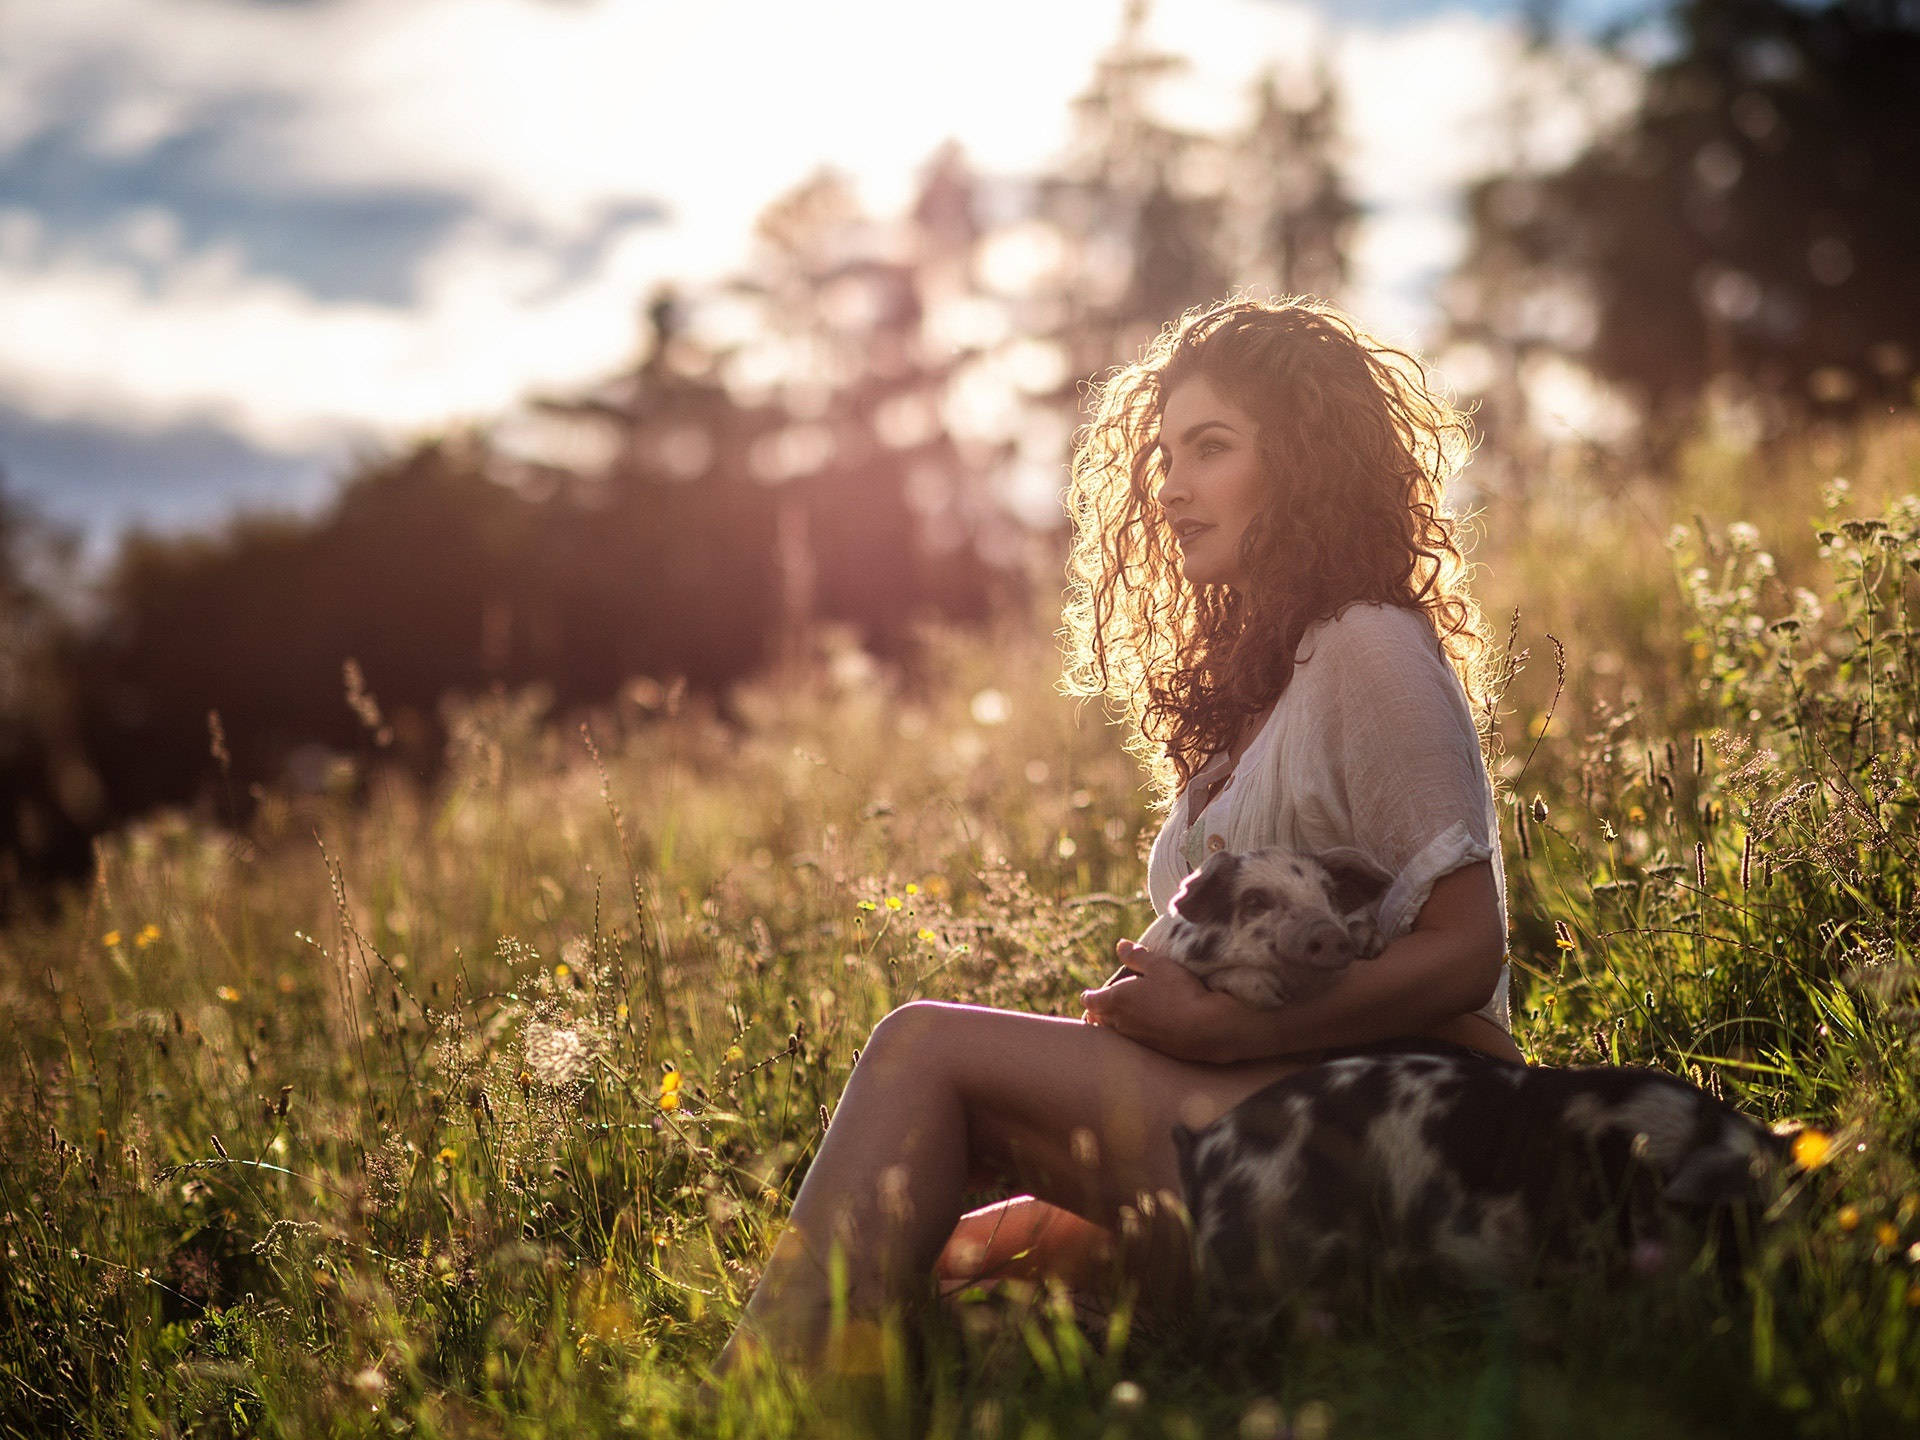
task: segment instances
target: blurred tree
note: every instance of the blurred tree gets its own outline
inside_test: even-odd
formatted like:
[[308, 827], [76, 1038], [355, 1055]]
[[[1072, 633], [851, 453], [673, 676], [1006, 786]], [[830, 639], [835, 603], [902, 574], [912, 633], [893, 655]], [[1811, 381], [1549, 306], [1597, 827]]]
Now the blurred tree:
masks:
[[969, 347], [937, 345], [926, 332], [929, 300], [951, 301], [978, 230], [972, 212], [972, 178], [957, 150], [936, 154], [903, 229], [879, 225], [864, 214], [845, 177], [824, 169], [771, 204], [757, 223], [755, 258], [729, 291], [752, 302], [759, 317], [756, 338], [734, 358], [733, 373], [745, 377], [748, 399], [764, 389], [786, 422], [756, 445], [748, 462], [777, 509], [788, 633], [802, 634], [816, 621], [847, 623], [879, 653], [900, 654], [914, 619], [933, 611], [964, 620], [984, 619], [994, 581], [977, 546], [980, 453], [965, 453], [950, 423], [952, 386], [973, 355]]
[[0, 918], [10, 914], [23, 896], [23, 883], [50, 871], [71, 870], [85, 863], [91, 827], [103, 817], [101, 785], [81, 748], [75, 722], [73, 684], [69, 667], [77, 626], [55, 600], [55, 587], [71, 587], [78, 537], [50, 525], [10, 494], [4, 472], [0, 472]]
[[1339, 163], [1340, 131], [1338, 92], [1324, 59], [1302, 85], [1291, 88], [1271, 69], [1256, 83], [1254, 116], [1246, 130], [1232, 140], [1232, 200], [1247, 234], [1235, 278], [1266, 285], [1278, 294], [1310, 294], [1338, 300], [1349, 279], [1348, 252], [1353, 228], [1363, 212], [1346, 185]]
[[1160, 328], [1194, 305], [1218, 298], [1233, 281], [1224, 233], [1227, 145], [1220, 137], [1173, 127], [1155, 111], [1156, 90], [1189, 64], [1182, 56], [1158, 49], [1147, 38], [1151, 0], [1128, 0], [1119, 37], [1099, 59], [1089, 88], [1073, 101], [1075, 122], [1066, 160], [1058, 174], [1042, 177], [1036, 187], [1035, 212], [1064, 239], [1064, 254], [1041, 310], [1053, 322], [1037, 327], [1065, 344], [1066, 392], [1077, 401], [1077, 383], [1136, 353]]
[[548, 576], [526, 563], [534, 507], [489, 475], [490, 449], [480, 434], [423, 441], [400, 457], [370, 464], [349, 481], [332, 512], [316, 521], [265, 517], [236, 519], [218, 536], [129, 536], [104, 587], [109, 620], [83, 647], [78, 662], [85, 741], [117, 815], [218, 791], [207, 714], [220, 711], [240, 795], [249, 781], [281, 781], [288, 760], [303, 744], [355, 750], [370, 737], [344, 698], [343, 663], [353, 658], [390, 715], [403, 755], [424, 770], [438, 762], [435, 708], [443, 692], [538, 680], [552, 605]]
[[634, 677], [679, 678], [713, 693], [765, 661], [780, 617], [775, 516], [749, 462], [756, 446], [782, 424], [777, 409], [740, 403], [719, 377], [722, 356], [687, 332], [681, 297], [665, 287], [648, 304], [650, 343], [638, 365], [575, 396], [543, 398], [535, 408], [544, 421], [589, 433], [588, 459], [546, 471], [560, 485], [547, 496], [526, 562], [553, 578], [554, 610], [537, 667], [569, 697], [599, 698]]
[[1502, 174], [1475, 186], [1468, 198], [1472, 245], [1451, 289], [1455, 333], [1501, 346], [1546, 349], [1578, 357], [1601, 377], [1627, 387], [1648, 407], [1654, 436], [1671, 435], [1703, 395], [1740, 399], [1765, 432], [1800, 414], [1845, 414], [1862, 406], [1911, 400], [1920, 341], [1920, 289], [1910, 276], [1913, 239], [1920, 227], [1920, 8], [1910, 0], [1843, 0], [1817, 7], [1780, 0], [1688, 0], [1671, 11], [1674, 51], [1648, 71], [1642, 102], [1626, 123], [1598, 136], [1573, 162], [1548, 174]]

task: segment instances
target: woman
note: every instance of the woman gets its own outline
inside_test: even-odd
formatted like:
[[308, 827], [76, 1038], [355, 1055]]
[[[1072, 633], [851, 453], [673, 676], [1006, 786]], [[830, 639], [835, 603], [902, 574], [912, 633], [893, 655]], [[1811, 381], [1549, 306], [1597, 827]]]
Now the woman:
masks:
[[[1191, 1279], [1171, 1126], [1203, 1127], [1267, 1083], [1334, 1050], [1402, 1037], [1521, 1058], [1507, 1033], [1504, 890], [1493, 798], [1468, 700], [1484, 639], [1440, 488], [1466, 454], [1467, 424], [1429, 389], [1420, 363], [1373, 340], [1330, 306], [1236, 299], [1187, 316], [1103, 385], [1075, 455], [1069, 504], [1076, 526], [1067, 617], [1074, 688], [1119, 703], [1171, 806], [1149, 861], [1149, 892], [1157, 912], [1208, 851], [1282, 844], [1313, 852], [1352, 846], [1393, 878], [1380, 909], [1386, 949], [1311, 1003], [1261, 1011], [1205, 987], [1167, 957], [1121, 941], [1120, 958], [1134, 973], [1083, 995], [1084, 1021], [920, 1001], [886, 1015], [866, 1044], [762, 1278], [716, 1371], [763, 1347], [806, 1365], [860, 1362], [830, 1324], [834, 1267], [843, 1265], [849, 1315], [867, 1318], [922, 1295], [928, 1278], [1056, 1274], [1083, 1287], [1117, 1257], [1151, 1303], [1178, 1303]], [[962, 1216], [962, 1192], [978, 1181], [1006, 1181], [1032, 1193]]]

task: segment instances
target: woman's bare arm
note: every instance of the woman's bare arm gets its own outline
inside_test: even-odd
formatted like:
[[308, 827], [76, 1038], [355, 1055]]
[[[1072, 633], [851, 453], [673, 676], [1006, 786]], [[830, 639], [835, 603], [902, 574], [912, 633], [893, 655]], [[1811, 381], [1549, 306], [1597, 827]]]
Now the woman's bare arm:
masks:
[[1484, 1005], [1496, 986], [1505, 948], [1491, 866], [1483, 862], [1454, 871], [1437, 882], [1411, 930], [1372, 960], [1353, 964], [1333, 987], [1312, 1001], [1271, 1009], [1257, 1008], [1210, 989], [1169, 958], [1122, 944], [1122, 960], [1142, 973], [1081, 996], [1092, 1020], [1179, 1059], [1230, 1062], [1286, 1055], [1404, 1035], [1435, 1032]]

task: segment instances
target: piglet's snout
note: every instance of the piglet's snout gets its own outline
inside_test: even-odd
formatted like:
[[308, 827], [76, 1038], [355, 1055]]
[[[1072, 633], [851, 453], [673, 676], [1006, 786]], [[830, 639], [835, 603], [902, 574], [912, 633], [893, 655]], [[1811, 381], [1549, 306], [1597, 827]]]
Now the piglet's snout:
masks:
[[1315, 919], [1308, 924], [1302, 943], [1301, 952], [1304, 959], [1311, 965], [1335, 968], [1349, 963], [1354, 957], [1353, 942], [1344, 928], [1331, 920]]

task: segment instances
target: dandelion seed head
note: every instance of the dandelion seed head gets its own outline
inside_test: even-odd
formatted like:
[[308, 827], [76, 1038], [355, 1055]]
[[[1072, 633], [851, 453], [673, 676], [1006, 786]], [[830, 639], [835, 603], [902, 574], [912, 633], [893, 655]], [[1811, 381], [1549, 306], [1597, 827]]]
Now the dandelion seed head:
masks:
[[581, 1029], [534, 1020], [526, 1025], [523, 1042], [524, 1073], [535, 1083], [551, 1088], [559, 1088], [576, 1083], [584, 1078], [593, 1058], [593, 1046]]

